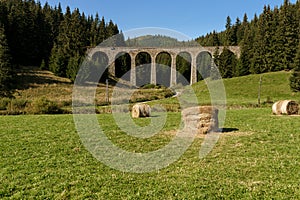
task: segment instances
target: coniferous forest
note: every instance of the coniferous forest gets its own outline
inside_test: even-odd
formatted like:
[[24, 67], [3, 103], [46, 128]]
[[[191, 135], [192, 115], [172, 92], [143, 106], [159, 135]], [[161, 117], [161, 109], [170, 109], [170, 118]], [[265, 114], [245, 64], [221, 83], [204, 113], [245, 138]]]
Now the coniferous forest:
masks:
[[111, 36], [120, 33], [117, 26], [113, 21], [106, 22], [103, 16], [100, 18], [97, 13], [95, 16], [87, 16], [78, 9], [71, 11], [68, 6], [64, 12], [59, 3], [56, 7], [52, 7], [47, 4], [43, 5], [33, 0], [5, 0], [0, 2], [0, 84], [1, 96], [5, 95], [7, 90], [12, 87], [14, 72], [24, 66], [39, 66], [43, 69], [48, 69], [55, 73], [56, 75], [69, 78], [74, 80], [80, 61], [85, 55], [87, 48], [95, 46]]
[[253, 20], [249, 21], [246, 13], [241, 21], [238, 17], [233, 23], [229, 16], [226, 20], [226, 30], [222, 32], [218, 33], [214, 31], [206, 35], [195, 39], [204, 46], [227, 46], [238, 45], [241, 49], [241, 55], [239, 59], [234, 58], [233, 54], [227, 51], [219, 56], [216, 53], [216, 63], [219, 67], [223, 77], [242, 76], [240, 75], [255, 74], [284, 70], [290, 70], [294, 69], [291, 79], [291, 88], [296, 91], [300, 90], [300, 68], [299, 64], [300, 52], [300, 3], [298, 0], [294, 5], [288, 0], [284, 0], [283, 6], [272, 8], [269, 6], [264, 6], [263, 13], [254, 16]]
[[[68, 7], [63, 11], [60, 5], [52, 7], [47, 4], [43, 5], [33, 0], [0, 0], [0, 96], [7, 96], [8, 92], [13, 86], [15, 71], [25, 66], [38, 66], [43, 69], [47, 69], [59, 76], [74, 80], [79, 66], [89, 47], [94, 47], [108, 38], [121, 32], [112, 20], [107, 22], [97, 14], [87, 16], [78, 9], [72, 10]], [[229, 78], [239, 76], [284, 70], [293, 70], [290, 80], [291, 88], [296, 91], [300, 91], [300, 2], [292, 3], [288, 0], [284, 0], [283, 6], [272, 8], [266, 5], [262, 14], [254, 16], [252, 20], [248, 20], [246, 13], [241, 21], [238, 17], [234, 22], [229, 16], [225, 21], [225, 30], [221, 32], [214, 31], [204, 36], [199, 37], [195, 40], [203, 46], [240, 46], [242, 55], [238, 59], [227, 47], [220, 55], [217, 50], [214, 55], [215, 62], [219, 69], [223, 78]]]

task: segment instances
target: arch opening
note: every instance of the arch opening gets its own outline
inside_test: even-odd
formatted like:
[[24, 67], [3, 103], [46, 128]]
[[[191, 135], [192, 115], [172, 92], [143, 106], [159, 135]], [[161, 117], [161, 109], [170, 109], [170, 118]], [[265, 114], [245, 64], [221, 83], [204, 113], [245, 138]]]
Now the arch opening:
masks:
[[171, 65], [172, 59], [171, 55], [167, 52], [162, 52], [158, 54], [155, 59], [156, 59], [156, 66], [157, 64], [156, 71], [156, 77], [158, 81], [159, 79], [159, 83], [166, 87], [168, 87], [170, 86], [171, 70]]
[[121, 52], [119, 53], [118, 53], [115, 59], [115, 73], [117, 78], [121, 78], [127, 81], [130, 81], [130, 75], [126, 72], [130, 71], [131, 67], [131, 58], [129, 54], [125, 52]]
[[197, 81], [199, 81], [207, 78], [211, 76], [211, 70], [213, 61], [212, 56], [208, 51], [203, 51], [198, 54], [196, 59], [197, 69]]
[[[109, 77], [109, 72], [107, 67], [109, 63], [109, 59], [106, 53], [105, 53], [101, 51], [97, 51], [92, 55], [89, 63], [87, 72], [89, 72], [87, 75], [87, 79], [88, 81], [97, 82], [105, 82]], [[102, 75], [99, 80], [99, 78], [98, 74], [102, 74]]]
[[149, 84], [151, 80], [151, 56], [149, 53], [145, 52], [141, 52], [137, 54], [135, 59], [136, 67], [136, 85], [138, 86], [142, 86], [146, 84]]
[[[177, 84], [180, 84], [185, 85], [190, 84], [191, 76], [191, 62], [192, 58], [190, 53], [186, 52], [182, 52], [178, 54], [176, 58], [176, 72], [177, 70], [176, 79]], [[178, 75], [181, 74], [181, 76]], [[185, 79], [187, 80], [182, 80]]]

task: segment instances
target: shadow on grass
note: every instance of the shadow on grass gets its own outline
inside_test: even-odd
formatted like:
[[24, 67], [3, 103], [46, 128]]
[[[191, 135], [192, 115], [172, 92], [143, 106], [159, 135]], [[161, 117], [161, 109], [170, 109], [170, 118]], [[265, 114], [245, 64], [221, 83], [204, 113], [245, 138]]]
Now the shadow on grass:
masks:
[[240, 130], [236, 128], [223, 128], [222, 131], [224, 133], [228, 133], [238, 131]]
[[36, 84], [71, 84], [71, 82], [66, 79], [57, 77], [48, 71], [44, 71], [39, 69], [35, 67], [22, 67], [22, 69], [18, 69], [16, 70], [17, 74], [15, 78], [14, 90], [15, 89], [25, 89], [37, 87]]

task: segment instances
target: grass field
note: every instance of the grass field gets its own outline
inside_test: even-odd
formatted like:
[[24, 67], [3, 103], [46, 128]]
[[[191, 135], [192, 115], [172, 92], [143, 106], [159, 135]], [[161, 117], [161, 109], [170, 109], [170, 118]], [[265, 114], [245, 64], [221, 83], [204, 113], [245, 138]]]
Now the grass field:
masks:
[[[6, 116], [0, 116], [0, 159], [0, 199], [7, 199], [300, 199], [300, 193], [300, 121], [300, 117], [284, 116], [278, 117], [271, 115], [270, 107], [257, 109], [231, 110], [227, 111], [226, 132], [222, 134], [217, 144], [210, 154], [202, 160], [199, 159], [199, 150], [204, 138], [196, 138], [191, 146], [179, 160], [166, 168], [155, 172], [140, 174], [126, 173], [111, 169], [98, 161], [86, 150], [76, 132], [72, 115]], [[162, 146], [172, 139], [172, 136], [161, 134], [145, 141], [134, 139], [123, 134], [114, 123], [111, 115], [98, 115], [100, 123], [104, 122], [103, 128], [116, 144], [125, 149], [132, 151], [149, 151]], [[170, 113], [165, 127], [166, 131], [176, 128], [180, 117], [180, 113]], [[143, 125], [148, 123], [147, 119], [141, 119], [136, 122]]]
[[[242, 106], [256, 105], [258, 102], [258, 91], [259, 87], [260, 77], [262, 77], [261, 94], [261, 103], [269, 101], [276, 101], [286, 99], [294, 99], [300, 101], [300, 93], [294, 93], [290, 90], [289, 83], [290, 72], [283, 72], [277, 72], [267, 73], [259, 75], [250, 75], [241, 77], [237, 77], [229, 79], [223, 79], [223, 81], [226, 91], [227, 104], [231, 106], [237, 105]], [[207, 99], [210, 99], [209, 94], [207, 90], [204, 82], [197, 82], [193, 87], [197, 94], [200, 102], [207, 102]]]
[[[270, 102], [286, 99], [300, 100], [300, 94], [292, 92], [288, 87], [290, 71], [262, 74], [261, 107], [257, 107], [257, 97], [260, 75], [254, 75], [224, 80], [228, 107], [224, 132], [211, 152], [203, 159], [199, 160], [199, 151], [204, 140], [204, 137], [197, 137], [185, 153], [175, 162], [166, 168], [152, 172], [139, 174], [117, 171], [103, 164], [93, 157], [82, 143], [76, 130], [72, 115], [34, 115], [0, 116], [0, 199], [300, 199], [300, 116], [272, 116]], [[148, 139], [140, 139], [132, 137], [121, 131], [116, 124], [111, 114], [102, 114], [97, 116], [105, 133], [112, 142], [123, 149], [132, 152], [146, 152], [158, 150], [168, 144], [174, 137], [174, 130], [180, 127], [181, 116], [179, 112], [169, 112], [166, 124], [160, 133]], [[21, 76], [20, 87], [15, 94], [16, 99], [23, 99], [31, 101], [44, 96], [56, 102], [71, 102], [72, 84], [64, 79], [60, 79], [47, 72], [37, 70], [27, 71]], [[193, 86], [200, 103], [209, 105], [210, 99], [206, 84], [202, 81]], [[150, 105], [161, 104], [168, 110], [179, 111], [180, 107], [176, 98], [150, 101]], [[145, 90], [145, 94], [137, 94], [137, 98], [161, 99], [153, 96], [160, 92], [153, 90]], [[97, 92], [99, 104], [104, 99], [105, 87], [101, 86]], [[136, 119], [136, 124], [146, 126], [150, 123], [150, 119]], [[109, 109], [109, 107], [101, 107], [101, 109]]]

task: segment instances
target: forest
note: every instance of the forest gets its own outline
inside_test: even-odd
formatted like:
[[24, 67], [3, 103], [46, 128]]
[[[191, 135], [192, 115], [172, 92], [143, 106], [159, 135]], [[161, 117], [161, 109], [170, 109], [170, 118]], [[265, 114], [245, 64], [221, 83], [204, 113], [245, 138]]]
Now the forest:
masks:
[[221, 68], [225, 67], [226, 70], [219, 69], [223, 72], [223, 77], [243, 76], [249, 74], [257, 74], [285, 70], [294, 70], [290, 80], [291, 88], [295, 91], [300, 91], [300, 82], [299, 78], [300, 66], [300, 4], [299, 0], [294, 4], [288, 0], [285, 0], [282, 6], [271, 9], [270, 6], [264, 6], [263, 12], [259, 15], [255, 15], [251, 21], [248, 21], [248, 17], [245, 13], [242, 22], [238, 17], [234, 24], [229, 16], [227, 17], [225, 26], [226, 30], [219, 33], [214, 31], [195, 40], [204, 46], [223, 46], [238, 45], [241, 49], [241, 55], [239, 59], [235, 59], [233, 55], [226, 51], [227, 56], [218, 57], [217, 54], [215, 60], [217, 65]]
[[97, 13], [95, 16], [87, 16], [78, 9], [71, 11], [68, 6], [64, 12], [59, 4], [53, 8], [47, 4], [43, 5], [33, 0], [9, 0], [0, 2], [0, 89], [1, 96], [7, 96], [9, 90], [13, 88], [14, 82], [13, 82], [16, 71], [24, 66], [39, 66], [43, 69], [48, 69], [55, 73], [56, 75], [69, 78], [74, 80], [80, 62], [85, 55], [88, 48], [93, 47], [110, 37], [119, 33], [118, 26], [111, 20], [107, 23], [104, 18], [100, 18]]
[[[136, 40], [125, 40], [116, 23], [111, 20], [107, 21], [98, 15], [86, 15], [78, 9], [71, 11], [69, 6], [64, 12], [59, 4], [53, 8], [47, 4], [43, 5], [37, 1], [31, 0], [12, 0], [8, 1], [2, 0], [0, 4], [0, 96], [8, 96], [10, 91], [14, 86], [14, 78], [16, 71], [24, 66], [38, 66], [42, 69], [46, 69], [61, 77], [67, 77], [74, 82], [79, 67], [89, 48], [94, 47], [109, 38], [117, 34], [121, 35], [111, 45], [119, 46], [132, 45]], [[219, 33], [215, 31], [194, 40], [203, 46], [241, 46], [241, 55], [239, 59], [227, 48], [220, 54], [217, 49], [213, 56], [216, 64], [223, 78], [228, 78], [253, 74], [285, 70], [293, 70], [290, 80], [291, 88], [295, 91], [300, 91], [300, 2], [292, 3], [288, 0], [284, 0], [283, 6], [272, 8], [266, 4], [261, 15], [255, 15], [252, 20], [248, 20], [246, 13], [241, 21], [238, 17], [233, 23], [231, 18], [227, 17], [224, 31]], [[189, 62], [185, 55], [181, 55], [177, 60], [178, 66], [178, 71], [187, 77], [190, 72]], [[126, 73], [129, 64], [128, 57], [124, 56], [116, 60], [117, 65], [123, 66], [116, 73], [119, 77]], [[170, 58], [162, 53], [157, 59], [158, 64], [170, 65]], [[146, 55], [138, 59], [140, 64], [150, 62]], [[211, 68], [209, 60], [205, 58], [206, 68]], [[176, 41], [163, 39], [171, 44]], [[206, 78], [198, 74], [198, 79]]]

